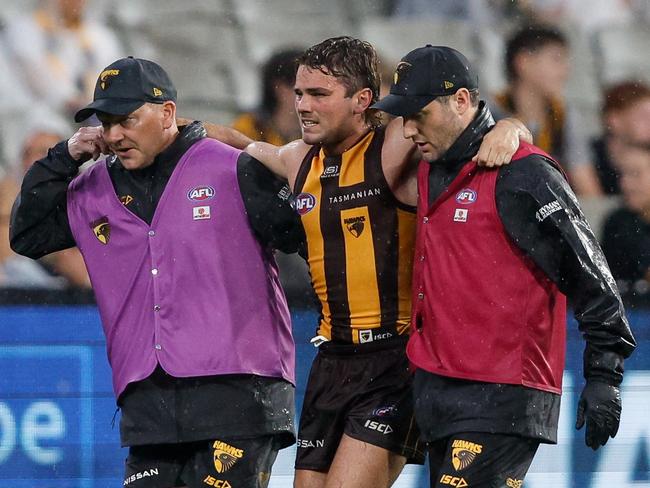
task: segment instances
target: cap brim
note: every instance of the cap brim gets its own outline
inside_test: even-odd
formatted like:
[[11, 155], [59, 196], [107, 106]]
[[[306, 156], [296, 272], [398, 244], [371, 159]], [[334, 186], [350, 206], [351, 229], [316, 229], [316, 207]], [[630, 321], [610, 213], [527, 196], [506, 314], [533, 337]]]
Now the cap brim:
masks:
[[114, 115], [127, 115], [141, 107], [145, 102], [141, 100], [106, 98], [101, 99], [97, 99], [84, 108], [76, 112], [74, 119], [77, 123], [81, 122], [98, 112]]
[[371, 106], [371, 108], [380, 110], [395, 116], [409, 116], [418, 112], [436, 98], [437, 96], [433, 95], [415, 96], [409, 96], [390, 94]]

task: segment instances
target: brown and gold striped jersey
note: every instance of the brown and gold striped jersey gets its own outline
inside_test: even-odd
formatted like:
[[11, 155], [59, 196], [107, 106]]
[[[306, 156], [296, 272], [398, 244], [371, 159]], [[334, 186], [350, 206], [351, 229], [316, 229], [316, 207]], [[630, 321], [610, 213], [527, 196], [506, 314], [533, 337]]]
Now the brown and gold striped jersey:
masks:
[[295, 185], [296, 207], [301, 217], [307, 238], [307, 255], [313, 287], [321, 303], [321, 317], [317, 333], [333, 341], [348, 343], [364, 343], [393, 338], [408, 332], [410, 320], [412, 260], [415, 235], [415, 208], [398, 202], [391, 191], [382, 171], [381, 154], [385, 130], [381, 128], [370, 132], [340, 156], [326, 157], [320, 145], [314, 146], [305, 157], [298, 172]]

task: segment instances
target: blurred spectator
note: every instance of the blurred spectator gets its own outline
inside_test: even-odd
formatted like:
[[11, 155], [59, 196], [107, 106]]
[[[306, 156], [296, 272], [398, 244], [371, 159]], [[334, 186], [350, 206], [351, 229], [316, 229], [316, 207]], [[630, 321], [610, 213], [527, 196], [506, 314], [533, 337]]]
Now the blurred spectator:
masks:
[[616, 194], [620, 192], [616, 163], [620, 153], [630, 145], [638, 145], [650, 148], [650, 87], [642, 82], [629, 80], [619, 83], [608, 88], [604, 93], [604, 99], [602, 108], [603, 134], [591, 142], [592, 156], [602, 192], [606, 194]]
[[17, 181], [21, 181], [23, 176], [35, 161], [40, 159], [46, 155], [49, 148], [52, 147], [62, 139], [61, 133], [52, 128], [43, 126], [44, 127], [35, 126], [27, 135], [24, 140], [21, 149], [22, 149], [20, 163], [17, 169], [18, 176]]
[[294, 104], [294, 89], [296, 69], [296, 60], [303, 50], [299, 49], [288, 49], [276, 53], [267, 60], [262, 69], [262, 97], [261, 106], [255, 111], [242, 114], [233, 122], [233, 127], [252, 139], [266, 142], [276, 145], [283, 145], [301, 137], [301, 132]]
[[[392, 62], [380, 54], [378, 57], [378, 67], [380, 78], [380, 99], [389, 94], [397, 62]], [[390, 120], [394, 118], [391, 114], [381, 111], [377, 111], [377, 114], [380, 119], [382, 124], [387, 124]]]
[[380, 99], [384, 97], [389, 94], [397, 62], [392, 62], [380, 55], [378, 57], [378, 66], [380, 77]]
[[[12, 58], [8, 52], [7, 47], [4, 43], [0, 42], [0, 72], [3, 74], [0, 77], [0, 91], [3, 95], [0, 99], [0, 110], [2, 113], [13, 112], [19, 112], [30, 106], [31, 101], [30, 96], [27, 90], [18, 80], [15, 72], [15, 68], [12, 62]], [[2, 31], [3, 26], [0, 23], [0, 34], [5, 34]]]
[[526, 0], [526, 3], [532, 12], [533, 18], [538, 22], [556, 23], [560, 22], [567, 23], [576, 27], [586, 34], [591, 33], [598, 29], [606, 26], [626, 24], [632, 21], [639, 15], [644, 16], [646, 0]]
[[21, 146], [21, 158], [0, 181], [0, 287], [62, 289], [67, 287], [90, 288], [90, 283], [82, 257], [77, 248], [69, 249], [52, 254], [38, 261], [34, 261], [13, 253], [8, 246], [8, 229], [11, 206], [19, 189], [19, 184], [24, 174], [36, 160], [43, 158], [47, 153], [48, 149], [64, 138], [67, 128], [65, 124], [57, 126], [57, 118], [34, 123], [26, 131], [26, 135]]
[[92, 97], [96, 73], [122, 54], [116, 37], [106, 26], [87, 20], [85, 14], [86, 0], [41, 0], [37, 9], [29, 15], [10, 20], [7, 24], [5, 36], [9, 53], [13, 58], [14, 72], [28, 89], [34, 99], [61, 113], [72, 114]]
[[19, 187], [12, 177], [4, 176], [0, 178], [0, 288], [38, 288], [61, 289], [65, 287], [65, 280], [51, 275], [37, 262], [16, 254], [9, 248], [9, 218], [13, 201], [18, 193]]
[[[620, 173], [620, 183], [624, 206], [608, 215], [603, 232], [603, 250], [615, 278], [635, 286], [637, 290], [647, 288], [647, 282], [650, 282], [650, 147], [629, 146], [620, 152], [618, 162]], [[639, 287], [639, 281], [646, 286]]]
[[418, 18], [427, 17], [435, 17], [441, 19], [465, 21], [474, 25], [483, 25], [492, 24], [499, 20], [499, 2], [487, 0], [438, 0], [434, 2], [430, 0], [396, 0], [393, 9], [392, 15], [396, 17]]
[[505, 64], [509, 84], [506, 90], [495, 97], [493, 111], [495, 118], [514, 116], [524, 122], [533, 134], [535, 144], [559, 160], [568, 170], [572, 185], [577, 194], [584, 196], [598, 195], [599, 187], [594, 168], [590, 163], [586, 135], [581, 131], [576, 113], [566, 104], [564, 93], [569, 73], [569, 61], [568, 43], [565, 37], [559, 30], [545, 26], [528, 26], [517, 32], [507, 41]]

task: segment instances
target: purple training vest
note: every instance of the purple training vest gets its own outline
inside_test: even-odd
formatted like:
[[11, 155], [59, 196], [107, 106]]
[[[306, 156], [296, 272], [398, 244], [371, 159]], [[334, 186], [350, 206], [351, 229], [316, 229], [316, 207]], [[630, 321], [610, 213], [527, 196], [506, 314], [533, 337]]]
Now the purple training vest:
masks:
[[178, 163], [164, 191], [150, 226], [124, 207], [116, 195], [104, 161], [98, 163], [71, 182], [68, 191], [67, 211], [73, 235], [86, 263], [96, 296], [106, 339], [108, 356], [113, 372], [114, 391], [118, 398], [128, 384], [148, 377], [159, 363], [171, 376], [182, 377], [233, 374], [240, 373], [282, 378], [294, 383], [295, 350], [291, 333], [290, 316], [273, 257], [256, 240], [247, 218], [236, 175], [236, 164], [240, 151], [211, 139], [205, 139], [193, 145]]

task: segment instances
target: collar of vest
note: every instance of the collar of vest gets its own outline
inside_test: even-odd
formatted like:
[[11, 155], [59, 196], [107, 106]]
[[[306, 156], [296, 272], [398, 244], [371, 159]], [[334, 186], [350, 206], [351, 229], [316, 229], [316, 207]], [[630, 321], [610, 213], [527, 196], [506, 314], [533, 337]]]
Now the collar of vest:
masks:
[[481, 101], [476, 116], [472, 122], [462, 133], [442, 157], [432, 163], [436, 165], [442, 164], [448, 167], [455, 165], [460, 165], [464, 164], [468, 161], [476, 154], [485, 134], [493, 127], [495, 123], [491, 113], [484, 101]]

